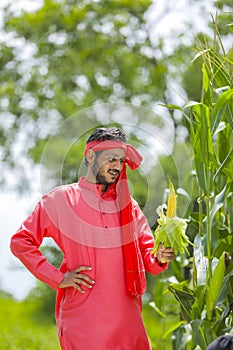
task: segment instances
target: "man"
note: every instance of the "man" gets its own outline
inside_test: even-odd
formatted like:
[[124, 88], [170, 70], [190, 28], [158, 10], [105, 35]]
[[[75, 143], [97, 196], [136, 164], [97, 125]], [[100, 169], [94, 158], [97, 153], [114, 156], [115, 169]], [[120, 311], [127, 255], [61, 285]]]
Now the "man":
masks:
[[[88, 139], [85, 151], [85, 159], [87, 166], [87, 174], [76, 183], [59, 187], [46, 194], [37, 205], [34, 211], [25, 221], [11, 240], [11, 250], [36, 277], [58, 291], [56, 306], [56, 318], [60, 343], [63, 350], [147, 350], [151, 349], [141, 316], [141, 297], [146, 287], [145, 270], [155, 275], [165, 270], [175, 256], [173, 250], [160, 245], [156, 257], [150, 253], [154, 245], [153, 236], [147, 222], [138, 205], [130, 196], [126, 172], [126, 163], [132, 170], [139, 166], [142, 158], [133, 146], [127, 144], [124, 132], [117, 128], [97, 128]], [[52, 237], [64, 254], [64, 259], [59, 271], [48, 262], [38, 249], [44, 237]]]

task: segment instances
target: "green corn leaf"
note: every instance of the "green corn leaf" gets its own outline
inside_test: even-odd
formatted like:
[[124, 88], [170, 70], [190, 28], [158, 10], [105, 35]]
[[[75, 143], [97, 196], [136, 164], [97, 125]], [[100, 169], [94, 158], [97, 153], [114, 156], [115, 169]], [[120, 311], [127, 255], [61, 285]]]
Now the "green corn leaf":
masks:
[[179, 302], [184, 317], [189, 323], [192, 319], [192, 306], [195, 301], [194, 292], [190, 289], [186, 287], [184, 283], [180, 283], [178, 284], [170, 284], [168, 288], [173, 294], [177, 301]]
[[[231, 121], [232, 117], [231, 119], [232, 112], [230, 109], [229, 111], [227, 110], [228, 102], [231, 106], [232, 95], [233, 97], [233, 90], [229, 88], [228, 90], [223, 92], [218, 98], [214, 106], [212, 114], [211, 123], [211, 128], [213, 135], [215, 132], [221, 120], [222, 121], [227, 120]], [[227, 114], [229, 114], [229, 117], [227, 117]]]
[[152, 307], [155, 312], [164, 318], [165, 316], [166, 318], [166, 314], [164, 314], [158, 307], [155, 303], [156, 302], [151, 302], [150, 301], [149, 306]]
[[190, 322], [193, 332], [193, 337], [194, 343], [195, 345], [199, 345], [201, 349], [206, 349], [209, 343], [210, 344], [216, 337], [216, 335], [213, 330], [211, 326], [211, 323], [207, 320], [195, 319], [197, 320], [193, 320]]
[[212, 136], [210, 126], [210, 110], [205, 104], [199, 104], [192, 107], [192, 113], [195, 119], [196, 127], [194, 124], [194, 133], [192, 139], [195, 155], [200, 161], [204, 162], [205, 165], [208, 169], [210, 164], [214, 157], [214, 151], [212, 141]]
[[159, 106], [162, 106], [167, 108], [170, 109], [180, 110], [181, 112], [182, 108], [180, 106], [173, 104], [159, 104]]
[[204, 93], [203, 94], [203, 103], [208, 106], [211, 107], [212, 105], [212, 90], [211, 85], [209, 79], [209, 77], [205, 66], [203, 63], [202, 68], [202, 73], [203, 89]]
[[210, 49], [208, 50], [203, 50], [202, 53], [203, 58], [205, 62], [210, 81], [214, 81], [217, 86], [217, 87], [228, 86], [226, 85], [232, 86], [232, 80], [231, 75], [228, 71], [226, 63], [227, 63], [227, 59], [222, 56], [215, 51], [217, 50]]
[[201, 348], [202, 349], [206, 349], [207, 345], [208, 345], [206, 340], [205, 337], [205, 332], [202, 326], [203, 322], [202, 320], [192, 320], [190, 323], [192, 327], [193, 331], [193, 337], [195, 344], [195, 345], [199, 345]]
[[218, 211], [224, 204], [225, 197], [227, 186], [225, 186], [221, 192], [215, 196], [214, 205], [212, 209], [211, 208], [210, 217], [210, 222], [212, 223], [214, 217]]
[[203, 162], [199, 160], [199, 158], [195, 153], [194, 158], [194, 160], [196, 172], [199, 184], [202, 190], [204, 195], [207, 195], [208, 193], [207, 176], [207, 171], [205, 166]]
[[215, 133], [217, 129], [220, 122], [223, 121], [228, 122], [232, 129], [233, 127], [233, 109], [232, 111], [233, 105], [233, 89], [229, 89], [221, 94], [218, 98], [215, 104], [212, 112], [211, 125], [211, 130], [213, 134]]
[[206, 288], [206, 303], [207, 319], [211, 321], [212, 315], [212, 313], [216, 302], [219, 295], [224, 278], [226, 268], [225, 265], [225, 254], [224, 252], [221, 256], [215, 269], [212, 277], [209, 284]]
[[163, 339], [165, 339], [177, 329], [183, 325], [187, 323], [185, 321], [181, 321], [175, 324], [167, 330], [163, 336]]
[[232, 129], [228, 123], [223, 122], [222, 124], [225, 124], [225, 128], [218, 133], [217, 146], [217, 152], [216, 156], [218, 157], [218, 162], [220, 163], [224, 162], [225, 158], [227, 157], [232, 147], [231, 144]]
[[231, 24], [228, 24], [225, 26], [229, 27], [230, 30], [233, 34], [233, 23], [229, 23]]
[[229, 294], [229, 287], [231, 282], [230, 282], [233, 275], [233, 270], [231, 270], [224, 278], [223, 282], [222, 282], [220, 291], [218, 295], [218, 300], [217, 298], [216, 305], [217, 303], [221, 303], [226, 299], [228, 292]]
[[192, 309], [193, 319], [201, 319], [203, 310], [205, 305], [205, 287], [204, 285], [200, 285], [199, 287], [198, 285], [196, 289], [195, 287], [195, 300], [192, 306]]
[[233, 92], [229, 98], [227, 106], [226, 116], [227, 120], [233, 130]]
[[[232, 148], [222, 163], [218, 168], [215, 174], [214, 175], [214, 182], [220, 172], [223, 171], [221, 172], [226, 172], [228, 169], [229, 164], [232, 163], [233, 159], [233, 148]], [[229, 170], [230, 170], [229, 173], [230, 178], [233, 179], [232, 168], [230, 165]], [[228, 173], [227, 174], [228, 176]]]

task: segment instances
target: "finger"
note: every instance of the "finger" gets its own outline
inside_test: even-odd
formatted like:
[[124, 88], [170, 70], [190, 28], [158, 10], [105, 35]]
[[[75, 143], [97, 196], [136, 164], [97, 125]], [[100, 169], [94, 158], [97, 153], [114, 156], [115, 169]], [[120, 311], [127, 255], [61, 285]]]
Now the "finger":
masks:
[[174, 249], [170, 247], [166, 248], [164, 248], [164, 252], [173, 253], [174, 253]]
[[156, 257], [159, 263], [161, 263], [163, 258], [162, 254], [159, 250], [156, 255]]
[[175, 256], [175, 255], [171, 253], [172, 254], [164, 254], [163, 257], [168, 258], [172, 258], [172, 260]]
[[80, 286], [80, 285], [74, 282], [71, 286], [78, 290], [80, 293], [84, 294], [85, 292]]
[[77, 269], [70, 272], [66, 272], [65, 276], [64, 274], [64, 279], [60, 285], [61, 288], [65, 288], [71, 286], [77, 287], [77, 284], [82, 284], [88, 287], [92, 286], [95, 282], [93, 279], [85, 274], [77, 272], [81, 269], [82, 270], [88, 268], [89, 271], [90, 269], [90, 267], [82, 266]]
[[82, 280], [80, 280], [76, 279], [78, 280], [74, 281], [75, 284], [81, 288], [81, 286], [85, 287], [89, 289], [91, 289], [93, 286], [89, 284]]
[[78, 268], [74, 270], [74, 272], [78, 273], [82, 271], [91, 271], [92, 270], [91, 266], [79, 266]]
[[92, 287], [94, 283], [94, 281], [88, 282], [90, 281], [85, 281], [85, 280], [78, 277], [76, 277], [73, 281], [78, 284], [83, 284], [81, 285], [85, 286], [89, 288], [93, 288]]
[[76, 273], [76, 276], [75, 277], [79, 279], [83, 280], [90, 284], [94, 284], [95, 282], [93, 279], [88, 276], [84, 274]]
[[167, 248], [164, 247], [163, 243], [160, 243], [158, 247], [158, 251], [162, 253], [167, 251], [167, 249], [170, 249], [168, 250], [173, 249], [169, 247]]
[[94, 283], [93, 283], [94, 281], [90, 283], [86, 282], [84, 279], [80, 278], [77, 276], [73, 276], [71, 283], [70, 281], [70, 286], [72, 286], [76, 288], [80, 293], [85, 293], [85, 292], [82, 288], [81, 286], [91, 289], [92, 288]]
[[163, 254], [163, 258], [167, 260], [167, 261], [171, 261], [174, 260], [175, 256], [175, 254], [173, 253], [169, 253], [171, 254]]
[[165, 255], [163, 256], [167, 255], [168, 256], [175, 255], [174, 252], [175, 251], [166, 251], [162, 252], [162, 255]]

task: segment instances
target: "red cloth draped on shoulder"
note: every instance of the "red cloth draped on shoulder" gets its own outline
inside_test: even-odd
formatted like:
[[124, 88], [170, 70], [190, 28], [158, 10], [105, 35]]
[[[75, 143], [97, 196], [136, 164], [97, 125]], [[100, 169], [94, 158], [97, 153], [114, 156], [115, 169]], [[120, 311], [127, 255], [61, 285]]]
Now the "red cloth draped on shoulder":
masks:
[[132, 202], [128, 185], [126, 169], [126, 162], [132, 171], [133, 170], [139, 167], [142, 160], [141, 156], [133, 146], [119, 141], [109, 140], [103, 141], [91, 141], [86, 144], [85, 155], [89, 149], [91, 149], [96, 152], [116, 148], [122, 148], [125, 152], [125, 161], [123, 165], [123, 168], [117, 180], [114, 185], [117, 196], [118, 206], [120, 211], [122, 235], [123, 254], [124, 258], [125, 269], [127, 288], [130, 294], [136, 296], [142, 295], [145, 291], [146, 287], [146, 281], [145, 272], [136, 232], [134, 230], [134, 223]]

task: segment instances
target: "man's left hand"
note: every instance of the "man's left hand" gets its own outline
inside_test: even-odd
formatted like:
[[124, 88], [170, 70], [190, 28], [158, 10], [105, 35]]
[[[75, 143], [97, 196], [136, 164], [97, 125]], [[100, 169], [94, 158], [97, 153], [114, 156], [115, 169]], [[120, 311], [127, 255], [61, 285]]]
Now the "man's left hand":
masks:
[[165, 263], [166, 262], [170, 262], [174, 260], [175, 258], [175, 254], [173, 249], [171, 248], [165, 248], [162, 243], [160, 243], [158, 249], [156, 253], [156, 257], [159, 264]]

